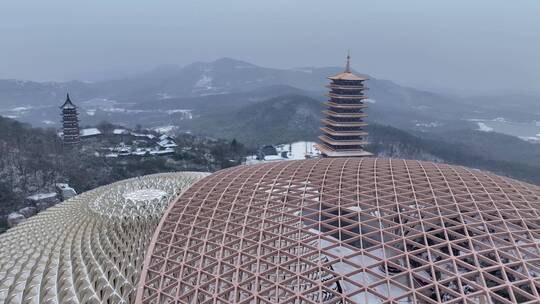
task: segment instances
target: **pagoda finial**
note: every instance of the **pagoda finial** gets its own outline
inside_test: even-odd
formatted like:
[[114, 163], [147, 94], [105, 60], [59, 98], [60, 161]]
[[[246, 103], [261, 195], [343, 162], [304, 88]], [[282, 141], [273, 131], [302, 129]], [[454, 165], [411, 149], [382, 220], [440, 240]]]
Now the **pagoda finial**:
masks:
[[347, 59], [345, 73], [351, 73], [350, 62], [350, 50], [348, 50], [347, 55]]
[[70, 101], [71, 102], [69, 94], [69, 91], [67, 94], [66, 101]]

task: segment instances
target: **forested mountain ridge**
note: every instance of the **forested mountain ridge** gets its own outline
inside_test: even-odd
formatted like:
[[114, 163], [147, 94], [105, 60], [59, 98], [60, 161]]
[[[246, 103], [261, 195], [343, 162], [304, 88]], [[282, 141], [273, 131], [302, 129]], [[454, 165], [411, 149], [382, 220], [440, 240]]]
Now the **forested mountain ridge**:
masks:
[[[27, 206], [27, 196], [39, 193], [55, 192], [55, 183], [68, 183], [80, 193], [100, 186], [131, 177], [163, 172], [180, 171], [212, 171], [241, 162], [240, 155], [246, 154], [241, 143], [234, 141], [211, 139], [184, 134], [175, 138], [180, 147], [188, 147], [190, 149], [180, 150], [167, 157], [125, 158], [110, 159], [96, 156], [96, 152], [103, 153], [103, 142], [118, 141], [127, 142], [128, 138], [104, 134], [99, 138], [85, 139], [79, 147], [63, 147], [61, 142], [54, 129], [35, 128], [17, 121], [0, 116], [0, 230], [5, 227], [5, 219], [9, 213]], [[104, 124], [98, 127], [104, 131], [108, 129], [112, 134], [113, 125]]]

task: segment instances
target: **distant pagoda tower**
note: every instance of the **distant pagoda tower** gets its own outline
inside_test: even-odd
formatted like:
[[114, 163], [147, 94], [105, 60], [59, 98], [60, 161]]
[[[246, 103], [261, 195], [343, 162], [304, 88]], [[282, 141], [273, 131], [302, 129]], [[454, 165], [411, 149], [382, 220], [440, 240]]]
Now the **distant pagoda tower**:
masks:
[[356, 75], [351, 71], [350, 62], [350, 55], [348, 55], [345, 71], [337, 75], [328, 77], [332, 82], [327, 86], [330, 90], [326, 96], [330, 99], [324, 104], [328, 107], [322, 112], [326, 117], [322, 119], [323, 127], [320, 127], [323, 133], [319, 138], [321, 143], [316, 146], [324, 157], [358, 157], [373, 155], [363, 149], [367, 143], [366, 139], [367, 133], [364, 128], [368, 125], [363, 119], [368, 116], [363, 112], [367, 106], [363, 101], [368, 98], [364, 94], [365, 87], [363, 82], [369, 79], [363, 76]]
[[80, 143], [80, 132], [78, 116], [77, 108], [72, 102], [68, 93], [66, 100], [60, 108], [62, 109], [62, 115], [63, 137], [63, 141], [64, 145], [74, 145]]

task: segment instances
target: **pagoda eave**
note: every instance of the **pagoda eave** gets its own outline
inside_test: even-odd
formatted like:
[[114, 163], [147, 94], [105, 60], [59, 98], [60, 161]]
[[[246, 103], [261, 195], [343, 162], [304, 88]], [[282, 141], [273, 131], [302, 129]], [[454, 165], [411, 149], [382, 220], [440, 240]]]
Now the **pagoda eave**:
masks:
[[332, 111], [328, 110], [324, 110], [326, 111], [323, 111], [323, 114], [330, 116], [336, 117], [353, 118], [362, 118], [367, 117], [367, 114], [363, 113], [339, 113]]
[[316, 144], [315, 146], [324, 156], [331, 157], [363, 157], [372, 156], [373, 154], [367, 151], [359, 149], [355, 150], [335, 150], [323, 144]]
[[365, 140], [335, 140], [324, 135], [322, 135], [318, 137], [318, 138], [325, 143], [332, 145], [339, 146], [344, 146], [361, 145], [365, 145], [369, 143]]
[[327, 119], [322, 119], [321, 121], [325, 124], [327, 125], [339, 127], [363, 127], [369, 125], [365, 122], [338, 122]]
[[336, 75], [327, 77], [328, 79], [333, 80], [341, 80], [360, 81], [364, 81], [369, 79], [368, 77], [356, 75], [352, 73], [348, 73], [344, 72], [346, 73], [341, 73]]
[[367, 108], [367, 105], [363, 103], [355, 103], [351, 104], [341, 103], [337, 103], [330, 101], [328, 101], [324, 103], [324, 105], [336, 108], [340, 108], [357, 109]]
[[320, 130], [327, 134], [329, 134], [335, 136], [367, 136], [368, 134], [368, 132], [362, 131], [335, 131], [329, 128], [325, 127], [321, 127]]
[[340, 95], [332, 93], [329, 93], [324, 95], [331, 98], [342, 99], [367, 99], [368, 97], [364, 95]]
[[368, 88], [363, 85], [353, 85], [347, 86], [335, 84], [330, 84], [325, 86], [325, 87], [331, 89], [352, 90], [368, 90]]

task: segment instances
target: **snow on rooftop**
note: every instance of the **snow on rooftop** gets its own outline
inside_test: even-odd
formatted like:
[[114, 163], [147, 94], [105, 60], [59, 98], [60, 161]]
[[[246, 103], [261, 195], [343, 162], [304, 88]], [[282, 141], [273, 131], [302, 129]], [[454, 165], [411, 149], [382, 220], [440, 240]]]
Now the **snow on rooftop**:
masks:
[[80, 132], [80, 136], [82, 137], [89, 136], [93, 136], [102, 134], [101, 131], [96, 128], [88, 128], [84, 129], [81, 129]]
[[119, 135], [124, 134], [128, 134], [129, 132], [125, 129], [114, 129], [113, 132], [113, 134]]
[[126, 200], [137, 201], [150, 201], [158, 199], [160, 199], [167, 196], [167, 193], [164, 191], [156, 189], [140, 189], [142, 190], [138, 190], [130, 192], [124, 193], [123, 196]]
[[203, 74], [201, 78], [196, 82], [195, 87], [199, 88], [203, 88], [210, 89], [213, 87], [211, 86], [213, 78]]
[[145, 134], [133, 132], [129, 133], [133, 136], [138, 137], [145, 137], [150, 139], [154, 139], [155, 137], [154, 135], [150, 134]]
[[[171, 133], [177, 130], [178, 128], [178, 127], [173, 125], [169, 125], [167, 126], [157, 127], [153, 129], [155, 131], [159, 133]], [[165, 134], [161, 136], [160, 139], [164, 136], [168, 136]]]
[[36, 201], [46, 199], [53, 198], [57, 196], [57, 193], [55, 192], [52, 192], [48, 193], [38, 193], [27, 197], [27, 199], [31, 200], [35, 200]]
[[163, 150], [152, 151], [148, 152], [152, 155], [159, 155], [170, 154], [175, 152], [174, 149], [170, 148], [167, 148]]
[[173, 141], [169, 139], [164, 139], [159, 142], [158, 143], [159, 146], [166, 148], [171, 148], [179, 146]]

